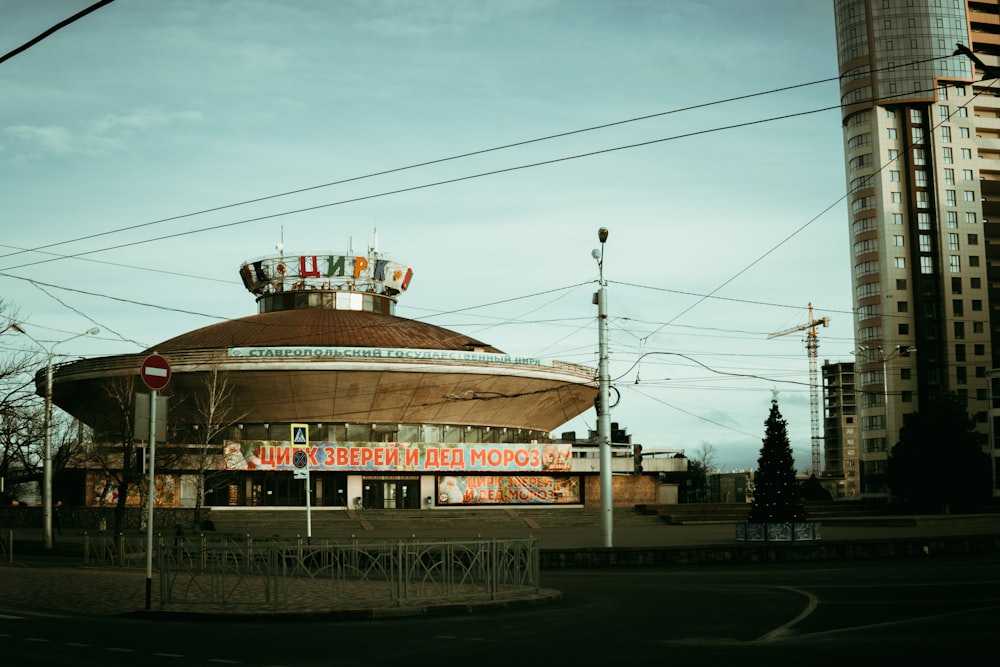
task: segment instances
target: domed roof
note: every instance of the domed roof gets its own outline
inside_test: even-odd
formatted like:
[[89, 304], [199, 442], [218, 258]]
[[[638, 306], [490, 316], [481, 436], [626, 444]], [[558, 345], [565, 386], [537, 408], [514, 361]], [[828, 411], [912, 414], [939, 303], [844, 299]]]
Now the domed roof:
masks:
[[362, 311], [307, 308], [264, 313], [219, 323], [188, 332], [158, 344], [147, 350], [162, 353], [185, 350], [235, 347], [308, 346], [378, 347], [453, 350], [472, 350], [503, 354], [501, 350], [454, 331], [426, 323], [384, 314]]

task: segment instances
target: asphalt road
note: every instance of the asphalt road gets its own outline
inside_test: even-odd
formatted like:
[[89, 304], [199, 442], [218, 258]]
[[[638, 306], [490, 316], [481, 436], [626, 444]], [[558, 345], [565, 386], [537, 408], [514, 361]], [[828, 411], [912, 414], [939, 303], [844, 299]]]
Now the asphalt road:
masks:
[[430, 665], [649, 664], [653, 661], [696, 661], [700, 664], [776, 665], [783, 659], [819, 664], [894, 664], [903, 659], [947, 659], [960, 664], [996, 659], [996, 632], [1000, 624], [1000, 555], [902, 560], [725, 567], [686, 567], [543, 571], [542, 586], [561, 590], [562, 600], [544, 605], [505, 610], [442, 613], [365, 621], [306, 620], [225, 622], [202, 618], [165, 621], [46, 613], [29, 605], [0, 609], [0, 665], [15, 667], [62, 665], [86, 666], [235, 665], [258, 667], [330, 665]]

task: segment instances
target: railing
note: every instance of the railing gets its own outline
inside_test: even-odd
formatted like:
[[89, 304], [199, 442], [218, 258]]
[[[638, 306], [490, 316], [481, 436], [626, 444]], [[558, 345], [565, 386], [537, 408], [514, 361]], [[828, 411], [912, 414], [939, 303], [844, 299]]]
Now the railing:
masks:
[[13, 542], [13, 531], [10, 529], [2, 529], [0, 532], [0, 560], [5, 560], [12, 564], [14, 563]]
[[197, 540], [176, 540], [171, 544], [161, 537], [158, 543], [158, 555], [161, 609], [171, 606], [208, 606], [217, 610], [239, 608], [246, 610], [262, 607], [275, 607], [288, 602], [287, 569], [282, 561], [281, 550], [270, 540], [207, 538], [203, 536]]
[[122, 534], [115, 536], [103, 536], [93, 537], [85, 532], [84, 537], [84, 547], [83, 562], [84, 566], [129, 568], [145, 566], [147, 541], [145, 537], [127, 537]]
[[[259, 610], [312, 612], [384, 608], [403, 608], [430, 604], [501, 600], [539, 590], [540, 557], [537, 538], [454, 540], [314, 540], [270, 538], [230, 539], [204, 536], [185, 540], [160, 536], [157, 546], [161, 609], [240, 612]], [[87, 538], [84, 563], [92, 566], [139, 567], [144, 565], [145, 545], [141, 538]]]

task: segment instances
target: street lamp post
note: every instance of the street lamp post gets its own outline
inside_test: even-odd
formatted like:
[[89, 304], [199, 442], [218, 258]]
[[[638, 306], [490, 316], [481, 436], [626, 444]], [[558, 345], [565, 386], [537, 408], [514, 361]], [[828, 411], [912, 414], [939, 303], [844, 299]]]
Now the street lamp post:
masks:
[[[96, 335], [101, 330], [95, 327], [66, 339], [55, 341], [40, 340], [36, 339], [15, 323], [9, 327], [30, 339], [44, 351], [47, 355], [44, 422], [43, 467], [43, 486], [42, 493], [43, 515], [43, 548], [50, 551], [53, 546], [53, 523], [52, 480], [53, 476], [52, 465], [52, 444], [51, 440], [53, 396], [53, 366], [54, 348], [59, 344], [67, 342], [86, 335]], [[48, 348], [44, 343], [49, 343]]]
[[608, 230], [602, 227], [597, 234], [602, 248], [593, 251], [592, 256], [598, 261], [599, 271], [599, 290], [595, 296], [598, 307], [599, 342], [599, 365], [598, 428], [600, 459], [600, 511], [603, 546], [613, 547], [613, 520], [611, 435], [610, 418], [610, 388], [608, 342], [608, 322], [606, 284], [603, 273], [603, 263], [604, 245], [608, 236]]

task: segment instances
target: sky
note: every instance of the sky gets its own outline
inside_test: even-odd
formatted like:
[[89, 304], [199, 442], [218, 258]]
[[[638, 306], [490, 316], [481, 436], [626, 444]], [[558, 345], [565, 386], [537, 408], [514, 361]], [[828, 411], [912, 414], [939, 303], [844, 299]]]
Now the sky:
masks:
[[[832, 2], [789, 0], [340, 0], [116, 0], [0, 64], [0, 297], [32, 338], [60, 342], [57, 359], [136, 353], [184, 332], [257, 312], [254, 299], [241, 285], [237, 269], [245, 260], [273, 255], [279, 242], [288, 254], [320, 254], [372, 247], [414, 268], [412, 284], [400, 298], [396, 314], [465, 333], [511, 354], [598, 366], [596, 231], [608, 228], [602, 271], [608, 289], [610, 373], [616, 401], [611, 418], [648, 450], [682, 450], [694, 458], [709, 448], [722, 471], [754, 469], [775, 390], [800, 473], [811, 467], [809, 365], [804, 330], [769, 339], [770, 334], [809, 323], [808, 303], [831, 324], [819, 330], [818, 363], [852, 360], [851, 268]], [[0, 1], [0, 57], [92, 4], [93, 0]], [[33, 349], [33, 342], [11, 331], [0, 337], [0, 355]], [[553, 432], [597, 430], [592, 409]], [[96, 326], [100, 334], [68, 339]]]

